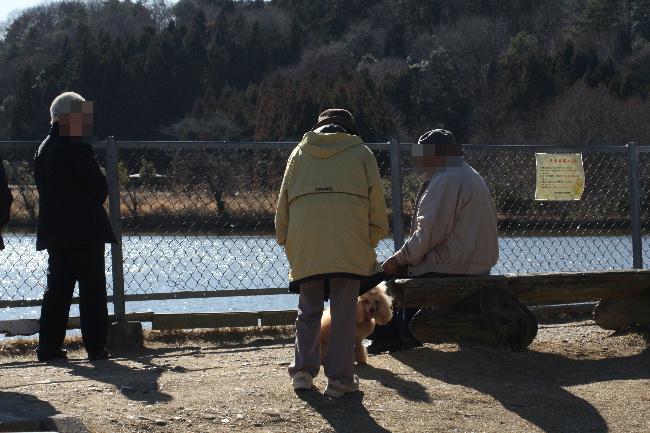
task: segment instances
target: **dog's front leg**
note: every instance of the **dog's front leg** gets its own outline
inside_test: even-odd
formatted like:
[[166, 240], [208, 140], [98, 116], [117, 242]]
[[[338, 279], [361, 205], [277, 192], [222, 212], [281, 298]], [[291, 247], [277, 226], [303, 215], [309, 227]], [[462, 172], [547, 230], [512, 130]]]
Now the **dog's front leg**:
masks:
[[367, 354], [365, 346], [363, 344], [363, 340], [355, 340], [355, 349], [354, 347], [355, 355], [355, 362], [359, 365], [366, 365], [367, 363]]

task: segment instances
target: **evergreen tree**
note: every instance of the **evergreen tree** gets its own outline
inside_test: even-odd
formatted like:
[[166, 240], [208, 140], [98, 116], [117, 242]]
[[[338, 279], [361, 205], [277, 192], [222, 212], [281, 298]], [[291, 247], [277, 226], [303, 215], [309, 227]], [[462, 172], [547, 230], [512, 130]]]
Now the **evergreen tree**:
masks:
[[640, 38], [648, 38], [644, 30], [650, 26], [650, 1], [646, 0], [637, 1], [629, 0], [587, 0], [584, 11], [580, 19], [582, 30], [606, 36], [612, 55], [619, 58], [632, 53], [634, 43]]
[[26, 66], [21, 73], [16, 88], [15, 96], [6, 101], [6, 107], [2, 107], [7, 111], [8, 125], [8, 129], [6, 133], [8, 140], [14, 140], [37, 139], [35, 132], [38, 122], [43, 116], [36, 116], [35, 104], [36, 100], [33, 87], [35, 79], [31, 66]]

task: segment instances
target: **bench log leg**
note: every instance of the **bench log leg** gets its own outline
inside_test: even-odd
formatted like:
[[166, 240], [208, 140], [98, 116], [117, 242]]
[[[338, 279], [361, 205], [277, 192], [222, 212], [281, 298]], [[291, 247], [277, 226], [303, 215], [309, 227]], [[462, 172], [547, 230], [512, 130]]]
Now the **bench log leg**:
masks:
[[493, 288], [481, 290], [459, 304], [443, 307], [423, 307], [414, 317], [409, 328], [414, 336], [422, 342], [435, 343], [446, 340], [450, 335], [465, 340], [479, 342], [493, 346], [505, 348], [515, 351], [522, 350], [528, 347], [536, 336], [538, 327], [536, 319], [530, 311], [513, 296], [502, 290]]
[[650, 328], [650, 292], [642, 295], [628, 298], [605, 298], [600, 300], [594, 309], [593, 316], [595, 323], [603, 329], [619, 331], [637, 325], [639, 325]]

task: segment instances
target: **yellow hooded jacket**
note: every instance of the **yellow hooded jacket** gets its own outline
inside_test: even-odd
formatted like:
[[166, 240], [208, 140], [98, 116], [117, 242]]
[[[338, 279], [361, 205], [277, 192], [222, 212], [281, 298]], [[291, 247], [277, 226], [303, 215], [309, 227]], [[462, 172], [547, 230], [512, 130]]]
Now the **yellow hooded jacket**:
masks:
[[361, 280], [361, 293], [370, 289], [385, 277], [376, 257], [375, 248], [388, 230], [387, 213], [380, 176], [375, 157], [358, 136], [341, 133], [328, 133], [308, 132], [289, 157], [280, 191], [275, 219], [276, 236], [279, 244], [284, 247], [290, 266], [289, 278], [291, 291], [298, 292], [300, 283], [323, 278], [357, 278]]

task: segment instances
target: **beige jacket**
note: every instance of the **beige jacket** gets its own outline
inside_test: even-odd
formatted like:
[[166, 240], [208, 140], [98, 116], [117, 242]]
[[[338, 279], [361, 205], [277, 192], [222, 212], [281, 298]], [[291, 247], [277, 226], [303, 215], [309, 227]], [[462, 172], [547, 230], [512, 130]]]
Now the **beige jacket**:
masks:
[[341, 133], [326, 133], [308, 132], [289, 157], [279, 195], [275, 219], [277, 242], [284, 247], [290, 266], [289, 280], [293, 283], [323, 278], [339, 277], [363, 279], [383, 273], [374, 249], [389, 229], [382, 184], [375, 157], [358, 136]]
[[400, 250], [394, 255], [401, 266], [408, 265], [408, 276], [417, 276], [431, 272], [452, 274], [487, 275], [498, 259], [497, 212], [489, 191], [483, 179], [471, 166], [464, 162], [461, 167], [448, 167], [432, 176], [426, 189], [419, 198], [409, 238]]

